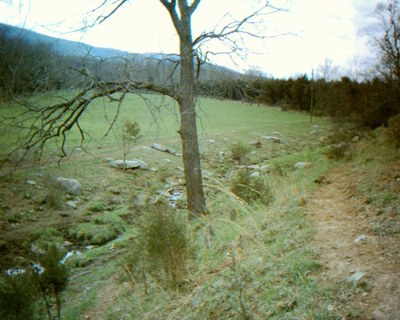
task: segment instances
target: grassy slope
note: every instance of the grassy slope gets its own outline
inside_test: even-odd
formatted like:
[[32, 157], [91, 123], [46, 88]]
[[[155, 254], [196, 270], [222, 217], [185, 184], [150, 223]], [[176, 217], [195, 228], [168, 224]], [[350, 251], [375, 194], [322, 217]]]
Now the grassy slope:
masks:
[[[142, 158], [158, 169], [157, 173], [147, 172], [121, 173], [107, 167], [102, 160], [106, 156], [119, 156], [117, 141], [113, 136], [101, 139], [108, 122], [102, 121], [110, 106], [99, 104], [85, 115], [81, 126], [88, 126], [94, 143], [89, 146], [91, 156], [80, 156], [60, 167], [50, 166], [40, 169], [55, 175], [69, 176], [80, 180], [84, 188], [84, 195], [79, 210], [66, 212], [70, 220], [61, 222], [63, 229], [80, 222], [85, 222], [100, 215], [121, 216], [125, 219], [125, 232], [117, 239], [74, 258], [70, 285], [65, 296], [64, 319], [76, 319], [88, 315], [98, 319], [158, 319], [162, 318], [171, 319], [334, 319], [345, 315], [336, 314], [329, 306], [336, 303], [335, 288], [321, 288], [313, 277], [320, 266], [315, 252], [310, 251], [307, 244], [314, 230], [302, 212], [302, 206], [316, 184], [312, 182], [334, 164], [323, 157], [324, 150], [318, 143], [319, 136], [324, 135], [327, 124], [323, 119], [316, 119], [319, 126], [316, 130], [311, 127], [307, 116], [294, 113], [285, 113], [275, 109], [201, 98], [199, 128], [205, 169], [212, 173], [205, 180], [210, 215], [188, 224], [190, 236], [197, 245], [198, 255], [186, 285], [179, 291], [163, 289], [151, 281], [148, 296], [144, 295], [140, 283], [133, 291], [127, 282], [123, 282], [120, 259], [126, 254], [132, 236], [135, 232], [135, 220], [140, 212], [134, 205], [134, 198], [142, 193], [149, 194], [165, 187], [167, 179], [174, 180], [181, 176], [179, 158], [139, 148], [132, 151], [131, 156]], [[229, 158], [229, 149], [232, 142], [241, 141], [246, 144], [254, 140], [263, 141], [263, 148], [254, 150], [247, 162], [271, 165], [271, 172], [260, 176], [274, 196], [274, 201], [267, 206], [255, 203], [249, 205], [237, 199], [229, 189], [230, 178], [234, 165]], [[132, 96], [126, 101], [117, 126], [125, 119], [134, 118], [142, 125], [143, 144], [159, 141], [180, 148], [176, 132], [178, 125], [175, 107], [171, 104], [165, 109], [152, 108], [152, 117], [141, 98]], [[35, 176], [34, 172], [22, 172], [14, 180], [17, 189], [24, 195], [24, 180]], [[282, 138], [282, 144], [265, 143], [260, 136], [278, 132]], [[294, 170], [292, 165], [298, 161], [312, 162], [312, 167], [302, 170]], [[88, 210], [101, 200], [107, 208], [99, 213]], [[53, 215], [67, 210], [48, 209], [40, 215]], [[122, 190], [118, 196], [111, 195], [108, 189], [111, 185]], [[12, 204], [7, 214], [15, 214], [18, 204]], [[26, 222], [23, 216], [14, 228], [23, 227]], [[7, 201], [7, 191], [2, 188], [2, 202]], [[158, 97], [151, 96], [151, 100], [155, 106], [159, 105]], [[205, 235], [212, 228], [211, 240], [206, 242]], [[221, 160], [215, 155], [225, 150], [225, 158]], [[77, 137], [72, 137], [71, 146], [78, 145]], [[68, 239], [68, 232], [62, 232], [61, 236]], [[216, 143], [206, 143], [206, 139], [213, 139]], [[167, 165], [165, 157], [172, 163]]]

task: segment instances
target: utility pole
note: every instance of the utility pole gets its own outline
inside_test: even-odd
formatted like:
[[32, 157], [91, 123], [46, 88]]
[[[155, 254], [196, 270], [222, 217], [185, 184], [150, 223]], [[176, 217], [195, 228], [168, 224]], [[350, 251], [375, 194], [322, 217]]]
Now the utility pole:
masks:
[[313, 123], [314, 101], [314, 69], [312, 69], [311, 78], [311, 84], [310, 93], [311, 97], [310, 102], [310, 121], [311, 125]]

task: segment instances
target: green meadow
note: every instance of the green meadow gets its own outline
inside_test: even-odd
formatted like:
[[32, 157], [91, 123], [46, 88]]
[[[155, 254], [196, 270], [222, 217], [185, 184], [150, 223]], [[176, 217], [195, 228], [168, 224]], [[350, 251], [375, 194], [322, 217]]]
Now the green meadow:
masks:
[[[62, 319], [342, 319], [357, 313], [346, 308], [346, 299], [356, 289], [345, 283], [328, 285], [320, 283], [318, 275], [322, 267], [317, 249], [309, 245], [315, 231], [304, 212], [304, 204], [316, 187], [315, 181], [338, 163], [325, 157], [327, 147], [319, 140], [331, 131], [328, 119], [317, 118], [311, 123], [308, 115], [294, 112], [284, 112], [277, 108], [203, 98], [198, 98], [198, 125], [204, 174], [204, 183], [209, 214], [189, 221], [185, 206], [184, 183], [180, 157], [149, 148], [153, 142], [180, 150], [179, 121], [177, 106], [168, 99], [156, 95], [132, 96], [123, 101], [113, 128], [108, 135], [104, 137], [117, 111], [117, 103], [98, 101], [87, 109], [80, 123], [90, 138], [84, 141], [86, 152], [80, 149], [80, 136], [74, 128], [68, 137], [67, 148], [73, 154], [59, 164], [51, 154], [56, 154], [57, 140], [51, 143], [44, 158], [51, 161], [40, 164], [32, 163], [1, 179], [0, 196], [3, 206], [1, 218], [2, 227], [0, 241], [1, 247], [14, 248], [4, 254], [4, 261], [18, 261], [6, 255], [13, 251], [28, 259], [32, 248], [54, 243], [67, 252], [78, 251], [65, 262], [69, 269], [69, 283], [62, 297]], [[122, 155], [121, 132], [124, 121], [130, 119], [139, 123], [142, 137], [132, 146], [127, 158], [138, 158], [147, 162], [150, 170], [125, 171], [109, 167], [106, 158], [120, 159]], [[3, 123], [0, 149], [3, 156], [16, 145], [24, 130], [17, 128], [9, 118], [21, 110], [15, 104], [0, 108]], [[82, 186], [82, 194], [77, 198], [58, 193], [51, 185], [52, 178], [61, 176], [78, 180]], [[35, 306], [37, 320], [44, 314], [44, 304], [40, 299]], [[236, 160], [231, 159], [234, 146], [241, 151]], [[175, 192], [180, 196], [172, 205], [168, 196]], [[309, 163], [306, 167], [297, 169], [293, 166], [299, 162]], [[251, 165], [264, 166], [265, 170], [252, 171]], [[77, 203], [73, 209], [65, 204], [68, 200]], [[268, 141], [268, 136], [275, 136], [279, 141]], [[35, 185], [27, 185], [26, 180], [35, 181]], [[257, 149], [250, 143], [259, 141]]]
[[[161, 96], [153, 95], [140, 96], [136, 95], [129, 95], [120, 106], [115, 102], [110, 102], [107, 98], [98, 100], [86, 109], [80, 121], [81, 126], [87, 135], [83, 145], [90, 148], [91, 144], [95, 147], [101, 146], [102, 149], [115, 150], [116, 144], [120, 142], [123, 123], [129, 119], [140, 123], [142, 142], [157, 141], [167, 141], [174, 142], [179, 139], [177, 132], [180, 126], [179, 113], [176, 103], [170, 99]], [[276, 108], [269, 108], [262, 106], [213, 99], [201, 98], [197, 101], [198, 115], [198, 132], [201, 141], [219, 137], [236, 140], [244, 140], [273, 132], [278, 132], [290, 136], [307, 136], [310, 130], [308, 115], [303, 114], [283, 112]], [[2, 123], [2, 134], [0, 140], [2, 153], [11, 150], [21, 139], [26, 131], [15, 129], [20, 126], [13, 117], [24, 112], [17, 104], [3, 105], [1, 111]], [[80, 145], [81, 137], [76, 127], [69, 132], [67, 142], [67, 148], [71, 149]], [[45, 97], [33, 102], [39, 105], [53, 104], [56, 98]], [[24, 124], [26, 128], [31, 122], [32, 114], [26, 114]], [[325, 123], [327, 122], [317, 118], [315, 124]], [[55, 144], [51, 145], [54, 149]]]

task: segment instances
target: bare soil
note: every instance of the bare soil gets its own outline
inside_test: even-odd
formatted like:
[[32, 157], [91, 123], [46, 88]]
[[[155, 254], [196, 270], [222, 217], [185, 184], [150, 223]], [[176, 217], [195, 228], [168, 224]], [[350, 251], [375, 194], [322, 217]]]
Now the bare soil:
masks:
[[333, 308], [343, 310], [346, 315], [343, 319], [394, 320], [400, 319], [400, 234], [377, 235], [372, 228], [374, 221], [379, 213], [379, 209], [366, 205], [364, 200], [356, 191], [358, 179], [351, 170], [345, 167], [338, 167], [324, 177], [321, 187], [316, 190], [306, 206], [306, 213], [313, 221], [317, 229], [312, 245], [319, 255], [323, 264], [322, 272], [319, 276], [321, 282], [327, 284], [354, 285], [354, 294], [350, 297], [346, 297]]

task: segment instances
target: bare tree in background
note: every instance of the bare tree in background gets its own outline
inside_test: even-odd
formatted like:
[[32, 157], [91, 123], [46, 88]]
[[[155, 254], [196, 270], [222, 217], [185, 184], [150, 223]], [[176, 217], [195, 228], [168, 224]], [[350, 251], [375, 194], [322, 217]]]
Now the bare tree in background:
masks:
[[376, 7], [374, 15], [377, 22], [366, 31], [372, 41], [373, 45], [377, 48], [380, 60], [380, 64], [378, 65], [378, 69], [382, 75], [384, 75], [387, 80], [395, 81], [396, 83], [400, 83], [400, 4], [398, 0], [387, 0], [379, 3]]
[[[42, 151], [46, 142], [54, 138], [61, 137], [62, 141], [61, 148], [65, 157], [64, 147], [67, 133], [72, 127], [77, 127], [81, 134], [82, 141], [85, 137], [84, 129], [80, 127], [79, 118], [96, 98], [108, 97], [118, 101], [120, 105], [126, 94], [140, 90], [147, 90], [171, 97], [178, 103], [180, 112], [180, 128], [179, 132], [182, 143], [183, 160], [187, 194], [187, 205], [189, 212], [193, 215], [206, 214], [206, 206], [202, 180], [202, 175], [196, 123], [195, 92], [196, 79], [202, 62], [212, 55], [218, 53], [202, 50], [204, 42], [216, 40], [220, 41], [225, 45], [226, 53], [232, 53], [240, 50], [241, 45], [236, 35], [244, 35], [262, 38], [262, 35], [253, 33], [246, 27], [260, 22], [261, 17], [277, 11], [268, 1], [260, 1], [260, 7], [242, 19], [229, 21], [224, 26], [209, 32], [204, 32], [194, 39], [192, 35], [192, 17], [202, 0], [159, 0], [169, 14], [179, 39], [179, 60], [176, 65], [179, 66], [179, 83], [177, 87], [162, 85], [152, 82], [132, 80], [129, 76], [123, 81], [100, 81], [84, 69], [79, 71], [89, 79], [87, 86], [77, 92], [73, 97], [54, 105], [43, 107], [30, 107], [37, 115], [29, 130], [28, 138], [24, 141], [23, 148], [27, 152], [33, 148]], [[102, 23], [121, 9], [128, 0], [104, 0], [99, 7], [92, 9], [91, 14], [96, 17], [92, 25]]]

